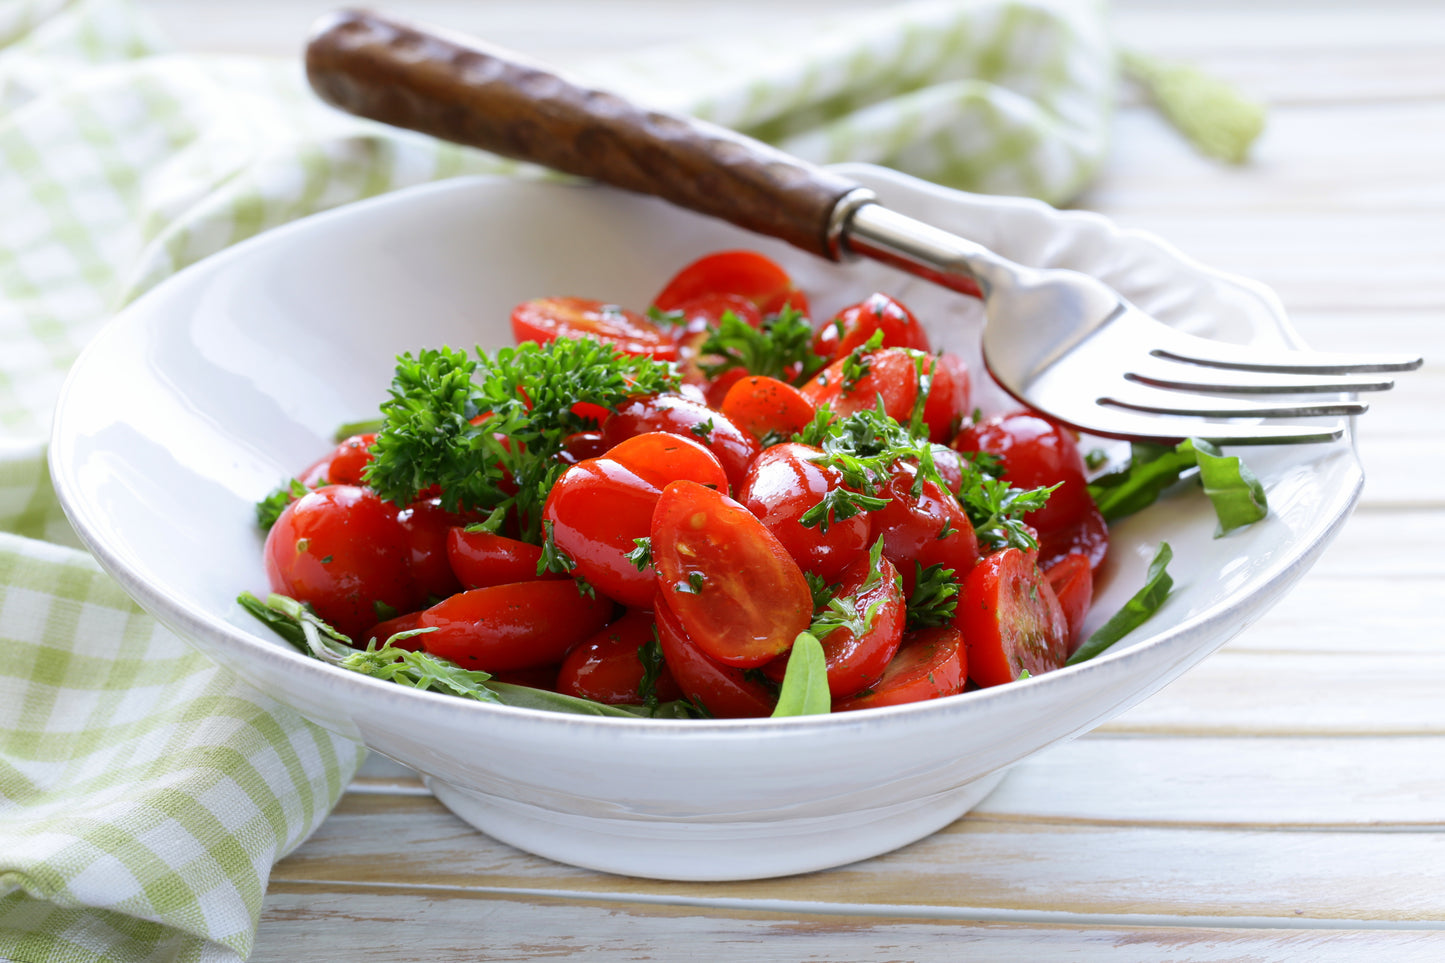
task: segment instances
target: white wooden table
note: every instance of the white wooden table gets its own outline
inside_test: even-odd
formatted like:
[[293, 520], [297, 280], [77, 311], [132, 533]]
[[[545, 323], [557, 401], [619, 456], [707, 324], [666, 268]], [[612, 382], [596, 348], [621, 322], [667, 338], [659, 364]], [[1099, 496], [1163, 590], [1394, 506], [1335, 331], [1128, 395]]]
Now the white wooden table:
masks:
[[[1155, 54], [1193, 59], [1272, 103], [1271, 124], [1248, 167], [1228, 169], [1197, 157], [1148, 109], [1126, 96], [1109, 165], [1079, 205], [1161, 234], [1198, 259], [1272, 284], [1313, 346], [1415, 350], [1428, 360], [1359, 423], [1359, 446], [1369, 477], [1360, 509], [1325, 558], [1279, 607], [1165, 691], [1092, 734], [1021, 764], [980, 808], [935, 836], [887, 856], [816, 875], [749, 883], [662, 883], [610, 877], [528, 856], [474, 832], [442, 808], [409, 773], [378, 759], [368, 764], [319, 833], [276, 867], [266, 900], [255, 961], [434, 961], [467, 959], [706, 960], [1445, 960], [1445, 427], [1445, 273], [1445, 5], [1391, 1], [1324, 9], [1300, 0], [1188, 4], [1128, 0], [1115, 6], [1117, 33], [1126, 43]], [[632, 47], [708, 31], [740, 35], [866, 4], [863, 0], [732, 0], [727, 4], [537, 0], [526, 5], [430, 0], [392, 3], [390, 10], [471, 31], [556, 62], [576, 51]], [[167, 30], [187, 50], [291, 53], [324, 2], [150, 0]]]

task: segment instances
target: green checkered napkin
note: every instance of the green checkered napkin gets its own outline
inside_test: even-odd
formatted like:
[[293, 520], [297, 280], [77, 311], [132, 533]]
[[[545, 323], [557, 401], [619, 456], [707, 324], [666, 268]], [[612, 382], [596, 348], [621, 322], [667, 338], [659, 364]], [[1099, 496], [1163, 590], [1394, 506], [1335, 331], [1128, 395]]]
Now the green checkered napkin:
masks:
[[[122, 305], [188, 264], [275, 225], [364, 197], [455, 174], [518, 171], [495, 158], [339, 115], [310, 98], [295, 63], [163, 55], [139, 12], [121, 0], [0, 0], [0, 958], [11, 960], [238, 960], [249, 954], [270, 868], [324, 819], [361, 759], [360, 747], [302, 721], [177, 640], [134, 606], [76, 545], [50, 488], [44, 458], [50, 416], [62, 379], [86, 339]], [[677, 48], [579, 70], [588, 81], [755, 134], [817, 161], [872, 160], [955, 186], [1062, 200], [1081, 186], [1101, 157], [1114, 71], [1095, 8], [981, 0], [901, 6], [777, 40], [751, 38], [747, 59], [737, 49]]]

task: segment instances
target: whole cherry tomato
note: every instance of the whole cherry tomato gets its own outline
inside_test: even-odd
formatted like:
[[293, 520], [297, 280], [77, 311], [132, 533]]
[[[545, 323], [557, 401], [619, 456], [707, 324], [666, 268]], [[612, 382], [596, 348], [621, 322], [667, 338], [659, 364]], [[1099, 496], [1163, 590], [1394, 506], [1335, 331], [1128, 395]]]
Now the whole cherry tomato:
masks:
[[[883, 558], [876, 573], [866, 555], [849, 567], [836, 587], [835, 598], [847, 601], [857, 618], [866, 620], [866, 630], [861, 633], [846, 625], [837, 626], [819, 638], [824, 652], [829, 690], [834, 699], [850, 696], [878, 682], [899, 648], [906, 618], [905, 601], [895, 567]], [[782, 656], [765, 666], [763, 671], [776, 682], [782, 683], [788, 657]]]
[[903, 463], [891, 480], [880, 490], [880, 496], [890, 499], [886, 505], [868, 514], [871, 523], [870, 540], [884, 539], [883, 553], [902, 573], [906, 594], [912, 594], [918, 566], [926, 567], [936, 564], [954, 571], [954, 578], [961, 581], [978, 560], [978, 545], [971, 523], [955, 497], [944, 491], [930, 479], [917, 480], [917, 468]]
[[451, 527], [447, 534], [446, 555], [453, 572], [465, 590], [532, 580], [566, 578], [566, 574], [547, 572], [537, 573], [543, 550], [539, 546], [490, 532], [468, 532], [462, 527]]
[[364, 469], [372, 462], [371, 444], [375, 441], [375, 433], [363, 433], [350, 436], [338, 444], [333, 450], [310, 466], [298, 478], [309, 489], [329, 484], [362, 485]]
[[770, 715], [776, 704], [776, 693], [771, 688], [741, 668], [722, 664], [708, 655], [690, 639], [680, 619], [669, 607], [667, 599], [660, 593], [654, 607], [660, 647], [667, 665], [683, 694], [716, 718], [762, 717]]
[[966, 364], [956, 355], [945, 352], [932, 358], [929, 366], [925, 370], [929, 377], [928, 393], [921, 416], [929, 429], [930, 440], [937, 443], [946, 443], [953, 439], [970, 410], [971, 384]]
[[685, 628], [688, 637], [709, 656], [723, 663], [744, 668], [760, 666], [786, 651], [811, 621], [812, 595], [802, 571], [768, 529], [740, 504], [717, 491], [689, 481], [673, 481], [661, 492], [652, 520], [651, 541], [658, 591]]
[[[850, 355], [835, 361], [816, 375], [801, 389], [804, 396], [820, 409], [826, 403], [834, 415], [841, 418], [861, 410], [875, 408], [880, 398], [888, 415], [903, 424], [909, 423], [918, 394], [919, 380], [919, 367], [914, 355], [902, 349], [883, 349], [854, 357]], [[850, 360], [866, 369], [860, 376], [850, 381], [846, 370], [850, 365]]]
[[310, 604], [321, 618], [349, 636], [358, 637], [384, 617], [421, 608], [425, 600], [411, 573], [411, 548], [398, 521], [396, 507], [382, 501], [372, 490], [356, 486], [331, 485], [315, 490], [287, 506], [265, 539], [264, 563], [272, 590]]
[[630, 437], [647, 432], [667, 432], [700, 441], [716, 456], [733, 487], [740, 485], [748, 467], [759, 451], [758, 442], [724, 415], [698, 402], [678, 395], [663, 394], [634, 399], [622, 405], [602, 426], [603, 439], [610, 445], [616, 445]]
[[830, 520], [826, 526], [804, 527], [799, 520], [831, 491], [843, 487], [842, 475], [836, 469], [817, 465], [812, 459], [821, 455], [821, 449], [797, 443], [784, 443], [767, 449], [753, 462], [738, 492], [738, 500], [767, 527], [802, 569], [831, 581], [839, 577], [854, 561], [866, 555], [870, 544], [868, 515], [862, 513], [843, 520]]
[[1093, 583], [1093, 574], [1089, 558], [1086, 554], [1076, 552], [1065, 555], [1043, 571], [1058, 599], [1068, 627], [1069, 637], [1068, 651], [1071, 656], [1083, 642], [1082, 627], [1092, 601]]
[[833, 701], [832, 710], [836, 712], [903, 704], [944, 697], [961, 692], [966, 682], [968, 662], [960, 632], [952, 626], [941, 626], [908, 633], [877, 684], [853, 696]]
[[605, 457], [622, 464], [661, 490], [668, 482], [682, 478], [721, 490], [727, 487], [728, 479], [720, 462], [713, 452], [694, 437], [668, 432], [648, 432], [623, 439], [605, 452]]
[[609, 599], [585, 594], [574, 580], [525, 582], [468, 590], [449, 597], [422, 612], [420, 626], [436, 630], [417, 637], [426, 652], [455, 662], [464, 668], [498, 672], [558, 664], [571, 648], [605, 626], [614, 609]]
[[640, 570], [627, 555], [637, 549], [636, 540], [649, 536], [653, 512], [661, 489], [617, 461], [604, 457], [585, 460], [567, 469], [554, 484], [543, 507], [544, 524], [549, 525], [554, 544], [576, 562], [575, 572], [608, 597], [634, 608], [650, 607], [655, 590], [652, 566]]
[[[563, 693], [615, 705], [636, 705], [642, 702], [640, 689], [645, 670], [638, 651], [652, 639], [656, 624], [652, 612], [631, 608], [626, 614], [574, 648], [563, 661], [557, 677], [557, 689]], [[683, 694], [664, 663], [655, 680], [654, 693], [661, 702], [679, 698]]]
[[749, 376], [736, 380], [719, 407], [720, 411], [741, 428], [760, 441], [770, 436], [785, 440], [803, 429], [813, 420], [816, 410], [813, 405], [799, 390], [784, 382], [768, 376]]
[[1003, 469], [1002, 478], [1018, 488], [1037, 488], [1060, 483], [1043, 508], [1025, 515], [1025, 521], [1039, 533], [1039, 565], [1046, 569], [1067, 554], [1077, 551], [1087, 555], [1095, 568], [1103, 560], [1108, 544], [1107, 527], [1088, 492], [1085, 465], [1072, 435], [1067, 430], [1032, 412], [1019, 412], [991, 418], [963, 429], [952, 443], [961, 452], [983, 451], [997, 456]]
[[417, 500], [397, 514], [397, 520], [410, 553], [410, 570], [418, 591], [425, 597], [441, 598], [460, 590], [462, 586], [450, 563], [448, 555], [448, 537], [452, 528], [463, 523], [463, 518], [442, 508], [440, 498]]
[[966, 642], [969, 676], [982, 688], [1017, 680], [1025, 670], [1034, 676], [1063, 666], [1069, 654], [1069, 629], [1058, 600], [1048, 580], [1024, 552], [1012, 547], [985, 557], [963, 580], [953, 625], [961, 631]]
[[809, 311], [805, 294], [796, 288], [786, 271], [766, 256], [752, 251], [738, 250], [719, 252], [704, 256], [681, 269], [664, 287], [654, 300], [655, 306], [663, 310], [673, 310], [686, 302], [704, 295], [719, 294], [739, 295], [753, 302], [763, 315], [776, 314], [788, 305], [806, 315]]
[[875, 332], [882, 331], [881, 347], [911, 348], [927, 352], [931, 350], [927, 333], [907, 307], [885, 294], [877, 291], [860, 302], [842, 309], [835, 318], [818, 329], [813, 339], [813, 351], [822, 357], [835, 359], [866, 343]]
[[545, 343], [560, 337], [575, 339], [590, 338], [613, 345], [624, 355], [650, 356], [663, 361], [675, 361], [678, 357], [677, 345], [672, 335], [641, 314], [597, 300], [569, 297], [531, 299], [514, 308], [511, 317], [512, 329], [517, 342], [530, 341]]

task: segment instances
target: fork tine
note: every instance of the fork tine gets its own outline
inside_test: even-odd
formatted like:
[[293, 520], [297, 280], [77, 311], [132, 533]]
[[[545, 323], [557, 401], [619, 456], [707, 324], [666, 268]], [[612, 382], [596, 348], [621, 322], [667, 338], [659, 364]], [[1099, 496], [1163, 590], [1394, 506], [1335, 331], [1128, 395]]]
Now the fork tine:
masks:
[[1415, 370], [1423, 364], [1422, 357], [1399, 354], [1375, 353], [1366, 354], [1322, 352], [1238, 345], [1214, 341], [1175, 331], [1169, 331], [1165, 341], [1149, 353], [1155, 357], [1191, 365], [1244, 371], [1307, 374], [1343, 374]]
[[1383, 391], [1393, 387], [1394, 380], [1376, 375], [1358, 375], [1300, 374], [1248, 371], [1164, 362], [1158, 365], [1140, 366], [1141, 370], [1125, 372], [1124, 377], [1133, 382], [1171, 390], [1203, 393], [1248, 394], [1340, 394], [1367, 391]]
[[1177, 441], [1187, 438], [1199, 438], [1220, 445], [1257, 445], [1331, 442], [1344, 435], [1344, 422], [1333, 422], [1320, 425], [1227, 423], [1201, 421], [1183, 418], [1167, 417], [1109, 405], [1103, 399], [1088, 412], [1088, 426], [1078, 425], [1073, 426], [1093, 434], [1137, 441]]
[[1210, 418], [1235, 418], [1240, 417], [1259, 418], [1349, 416], [1364, 414], [1369, 406], [1357, 401], [1345, 401], [1308, 404], [1243, 402], [1230, 399], [1201, 396], [1197, 403], [1191, 404], [1183, 400], [1189, 396], [1185, 394], [1150, 392], [1146, 394], [1101, 397], [1097, 403], [1136, 411], [1167, 415], [1174, 415]]

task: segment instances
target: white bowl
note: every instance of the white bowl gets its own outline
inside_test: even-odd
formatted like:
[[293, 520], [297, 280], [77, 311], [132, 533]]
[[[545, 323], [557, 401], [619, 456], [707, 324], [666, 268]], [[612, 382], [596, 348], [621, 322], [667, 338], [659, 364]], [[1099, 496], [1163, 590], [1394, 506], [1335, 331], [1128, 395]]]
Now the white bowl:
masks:
[[[58, 407], [50, 458], [55, 485], [72, 523], [101, 563], [143, 607], [203, 651], [317, 722], [421, 771], [440, 800], [465, 820], [500, 840], [557, 860], [616, 873], [675, 879], [759, 878], [826, 868], [885, 852], [940, 829], [986, 796], [1012, 762], [1099, 724], [1150, 695], [1254, 620], [1303, 574], [1346, 519], [1363, 480], [1351, 443], [1249, 450], [1246, 456], [1267, 487], [1272, 514], [1260, 523], [1217, 540], [1211, 507], [1197, 491], [1171, 498], [1116, 526], [1091, 627], [1135, 592], [1160, 540], [1175, 549], [1175, 594], [1144, 628], [1096, 660], [1018, 683], [920, 704], [847, 714], [774, 720], [660, 721], [580, 717], [474, 703], [376, 681], [305, 658], [238, 608], [237, 592], [266, 590], [252, 503], [325, 450], [336, 425], [374, 415], [398, 352], [438, 345], [497, 347], [509, 340], [508, 309], [530, 296], [579, 294], [641, 307], [676, 268], [711, 250], [752, 246], [786, 263], [823, 312], [885, 289], [911, 305], [940, 342], [976, 357], [978, 309], [971, 301], [870, 263], [839, 267], [649, 199], [589, 186], [461, 178], [378, 198], [272, 231], [180, 273], [131, 306], [105, 328], [76, 363]], [[1068, 266], [1094, 273], [1167, 322], [1238, 343], [1294, 341], [1277, 300], [1258, 286], [1206, 270], [1149, 236], [1119, 230], [1097, 215], [1058, 212], [1035, 202], [954, 193], [875, 167], [846, 168], [894, 207], [974, 238], [1025, 264]]]

